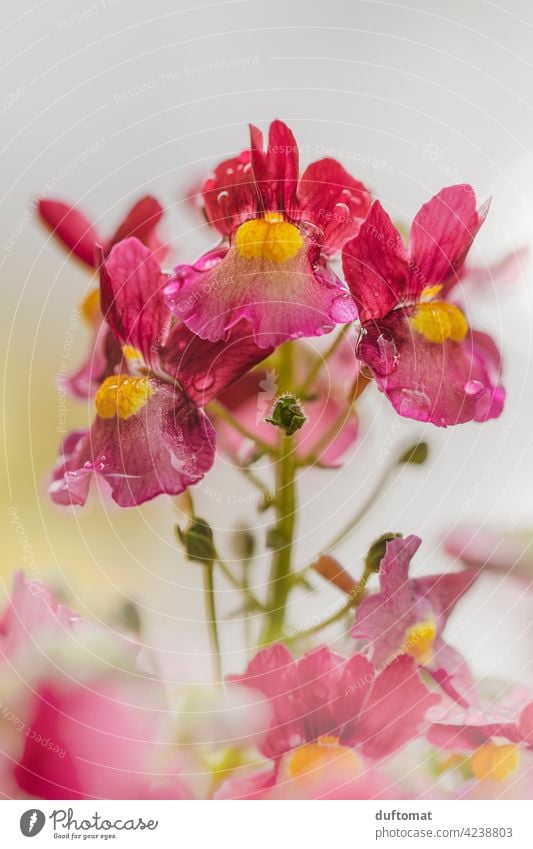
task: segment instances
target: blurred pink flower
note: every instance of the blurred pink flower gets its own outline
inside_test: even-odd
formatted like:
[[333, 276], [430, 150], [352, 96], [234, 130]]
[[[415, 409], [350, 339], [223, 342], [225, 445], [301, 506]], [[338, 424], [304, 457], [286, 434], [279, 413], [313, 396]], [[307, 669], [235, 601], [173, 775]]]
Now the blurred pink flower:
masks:
[[178, 775], [178, 763], [171, 744], [168, 707], [162, 685], [141, 669], [137, 660], [138, 646], [120, 636], [83, 620], [58, 603], [42, 584], [28, 580], [19, 572], [16, 577], [10, 602], [0, 621], [0, 689], [2, 701], [0, 716], [0, 788], [5, 796], [14, 798], [71, 799], [111, 798], [116, 799], [187, 798], [190, 794]]
[[458, 652], [445, 642], [443, 632], [449, 617], [457, 604], [475, 581], [476, 574], [469, 572], [439, 574], [410, 579], [409, 574], [410, 563], [421, 543], [420, 537], [410, 536], [389, 541], [379, 569], [380, 591], [366, 597], [357, 610], [355, 622], [351, 632], [353, 637], [369, 641], [371, 659], [378, 668], [386, 666], [400, 654], [410, 655], [427, 671], [450, 697], [466, 706], [475, 695], [475, 686], [465, 661]]
[[413, 659], [406, 656], [398, 658], [379, 675], [374, 667], [361, 653], [346, 659], [325, 648], [318, 648], [296, 661], [285, 646], [277, 644], [258, 653], [242, 676], [233, 676], [230, 680], [259, 691], [270, 701], [273, 717], [270, 728], [260, 747], [262, 754], [274, 762], [269, 769], [226, 782], [219, 792], [219, 797], [228, 798], [292, 798], [373, 798], [399, 792], [373, 765], [418, 736], [427, 710], [439, 701], [439, 696], [428, 691], [420, 679]]

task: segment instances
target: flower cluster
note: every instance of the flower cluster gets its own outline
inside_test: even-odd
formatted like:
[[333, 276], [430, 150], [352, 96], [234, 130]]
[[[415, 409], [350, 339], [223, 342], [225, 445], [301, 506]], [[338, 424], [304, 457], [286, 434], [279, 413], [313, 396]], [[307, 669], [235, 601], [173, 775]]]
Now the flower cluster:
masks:
[[[89, 360], [66, 383], [77, 396], [94, 397], [95, 421], [91, 430], [66, 437], [50, 490], [53, 499], [60, 504], [84, 504], [92, 474], [107, 480], [113, 497], [121, 506], [137, 505], [161, 493], [176, 494], [200, 480], [215, 462], [215, 431], [203, 408], [217, 398], [248, 425], [249, 403], [263, 377], [253, 368], [289, 343], [357, 325], [357, 335], [345, 360], [342, 370], [331, 364], [338, 390], [331, 393], [324, 382], [299, 380], [307, 354], [304, 343], [296, 351], [297, 366], [287, 390], [305, 389], [309, 398], [310, 426], [302, 437], [312, 454], [317, 442], [321, 461], [334, 462], [357, 438], [352, 385], [365, 386], [370, 377], [402, 416], [443, 426], [498, 417], [504, 402], [499, 351], [489, 336], [473, 329], [465, 313], [463, 282], [467, 253], [488, 211], [487, 203], [478, 210], [473, 189], [466, 184], [445, 188], [415, 215], [407, 245], [378, 200], [334, 159], [325, 158], [308, 166], [300, 176], [297, 141], [285, 123], [273, 121], [265, 149], [260, 131], [252, 126], [249, 148], [218, 165], [201, 187], [201, 200], [207, 221], [222, 242], [190, 265], [178, 264], [170, 274], [159, 268], [167, 250], [158, 232], [163, 211], [155, 199], [146, 196], [135, 205], [110, 239], [101, 238], [89, 220], [74, 208], [50, 199], [40, 201], [40, 216], [75, 257], [99, 272], [100, 288], [86, 296], [81, 309], [94, 331]], [[345, 426], [327, 437], [339, 411]], [[342, 254], [343, 278], [335, 271], [335, 257]]]
[[[139, 200], [108, 239], [75, 207], [50, 198], [39, 202], [40, 217], [58, 242], [99, 280], [79, 307], [90, 329], [91, 350], [79, 369], [64, 380], [65, 390], [90, 402], [94, 418], [87, 428], [67, 434], [47, 489], [59, 506], [84, 506], [93, 481], [121, 507], [135, 507], [162, 494], [176, 497], [203, 479], [221, 451], [258, 491], [257, 508], [274, 517], [262, 545], [272, 555], [269, 580], [254, 583], [250, 567], [258, 541], [244, 528], [236, 538], [244, 571], [237, 574], [221, 556], [211, 524], [197, 514], [191, 491], [186, 498], [187, 521], [176, 528], [183, 558], [204, 569], [206, 614], [213, 649], [214, 681], [203, 690], [165, 686], [132, 635], [84, 622], [59, 603], [41, 584], [17, 575], [10, 601], [0, 621], [0, 788], [6, 796], [57, 799], [126, 798], [218, 799], [487, 797], [533, 791], [527, 778], [533, 744], [533, 694], [511, 689], [496, 703], [484, 683], [475, 681], [466, 655], [445, 638], [446, 623], [477, 581], [480, 567], [412, 577], [410, 564], [422, 541], [417, 537], [387, 532], [371, 546], [357, 578], [332, 556], [333, 549], [361, 522], [380, 489], [373, 491], [339, 536], [324, 545], [313, 565], [295, 567], [294, 546], [301, 469], [333, 469], [356, 453], [363, 415], [357, 399], [374, 386], [401, 417], [442, 427], [491, 420], [502, 414], [501, 356], [494, 340], [472, 326], [470, 297], [492, 273], [469, 265], [468, 252], [488, 212], [469, 185], [447, 186], [420, 208], [406, 238], [371, 192], [331, 157], [310, 164], [300, 173], [298, 143], [283, 121], [272, 122], [266, 144], [259, 129], [251, 127], [249, 148], [217, 165], [194, 196], [216, 245], [200, 257], [168, 269], [170, 250], [162, 233], [164, 208], [150, 195]], [[215, 579], [219, 574], [235, 588], [245, 620], [250, 661], [244, 670], [232, 667], [220, 651]], [[290, 598], [298, 586], [312, 588], [317, 575], [345, 595], [332, 614], [304, 628], [290, 627]], [[392, 464], [424, 464], [428, 446], [418, 441]], [[504, 285], [517, 273], [513, 264], [504, 259], [493, 274]], [[344, 625], [334, 650], [325, 643], [322, 631], [335, 623]], [[263, 456], [274, 471], [275, 485], [264, 480]]]

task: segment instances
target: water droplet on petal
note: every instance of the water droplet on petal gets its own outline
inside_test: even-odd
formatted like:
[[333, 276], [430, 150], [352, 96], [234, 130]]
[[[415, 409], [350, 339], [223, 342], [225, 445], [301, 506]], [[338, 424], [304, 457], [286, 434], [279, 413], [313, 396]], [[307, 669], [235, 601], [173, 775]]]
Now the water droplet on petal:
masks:
[[467, 395], [473, 396], [479, 394], [485, 388], [483, 383], [477, 380], [467, 381], [464, 386], [464, 390]]
[[226, 202], [229, 197], [229, 193], [226, 191], [221, 191], [217, 196], [216, 201], [217, 199], [217, 203], [222, 204], [226, 203]]
[[204, 391], [208, 391], [214, 384], [215, 380], [215, 375], [212, 371], [207, 374], [198, 375], [194, 380], [193, 384], [196, 390], [200, 392]]
[[330, 312], [330, 317], [337, 323], [348, 323], [352, 321], [356, 318], [357, 314], [355, 306], [350, 296], [347, 294], [335, 298], [331, 305]]
[[226, 170], [226, 174], [228, 175], [232, 175], [234, 174], [234, 170], [232, 167], [228, 167]]

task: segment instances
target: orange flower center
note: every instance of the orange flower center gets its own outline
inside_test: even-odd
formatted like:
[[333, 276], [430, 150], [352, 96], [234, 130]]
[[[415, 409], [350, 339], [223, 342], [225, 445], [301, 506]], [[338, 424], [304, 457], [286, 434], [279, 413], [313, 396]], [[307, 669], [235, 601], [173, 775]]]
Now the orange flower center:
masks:
[[470, 764], [473, 775], [480, 780], [491, 779], [498, 781], [502, 781], [517, 768], [519, 761], [519, 755], [517, 747], [511, 744], [499, 744], [492, 742], [488, 742], [477, 749], [471, 757]]
[[431, 618], [417, 623], [406, 631], [402, 647], [402, 651], [411, 656], [420, 664], [424, 664], [430, 661], [432, 657], [432, 650], [434, 641], [437, 635], [437, 630], [436, 623]]

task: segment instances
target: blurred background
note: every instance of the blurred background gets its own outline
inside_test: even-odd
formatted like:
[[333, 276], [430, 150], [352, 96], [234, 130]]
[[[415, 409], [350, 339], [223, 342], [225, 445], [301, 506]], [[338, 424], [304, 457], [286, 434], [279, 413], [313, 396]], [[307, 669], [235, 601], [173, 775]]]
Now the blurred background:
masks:
[[[420, 573], [457, 567], [441, 548], [447, 530], [464, 523], [510, 532], [533, 525], [532, 273], [520, 248], [533, 242], [533, 8], [527, 0], [505, 2], [333, 0], [327, 3], [245, 0], [192, 4], [177, 0], [23, 0], [4, 9], [1, 27], [1, 333], [3, 390], [0, 590], [5, 597], [17, 567], [52, 584], [81, 615], [110, 622], [128, 601], [142, 609], [145, 643], [157, 652], [166, 675], [173, 680], [203, 679], [210, 673], [199, 569], [184, 562], [172, 531], [182, 508], [165, 497], [128, 512], [94, 498], [84, 511], [57, 510], [47, 499], [44, 484], [64, 431], [87, 423], [91, 409], [58, 393], [56, 376], [81, 363], [89, 340], [77, 307], [94, 283], [89, 273], [69, 260], [38, 224], [34, 200], [41, 195], [77, 202], [104, 235], [110, 234], [132, 201], [146, 192], [154, 193], [167, 209], [163, 230], [177, 260], [191, 261], [214, 240], [185, 198], [214, 164], [246, 146], [248, 121], [265, 128], [274, 116], [287, 120], [301, 144], [302, 164], [331, 154], [375, 192], [396, 219], [410, 220], [419, 206], [445, 184], [470, 181], [481, 199], [492, 195], [492, 209], [475, 247], [475, 263], [487, 266], [511, 251], [520, 265], [520, 277], [512, 287], [491, 286], [471, 307], [478, 327], [493, 333], [503, 347], [508, 398], [505, 414], [495, 422], [444, 431], [399, 420], [383, 397], [368, 391], [361, 403], [361, 438], [342, 470], [306, 472], [302, 485], [297, 560], [302, 564], [317, 553], [356, 509], [383, 468], [407, 443], [426, 438], [431, 457], [423, 467], [404, 466], [393, 487], [380, 497], [367, 522], [339, 551], [342, 562], [356, 574], [369, 541], [386, 529], [420, 534], [424, 541], [416, 566]], [[452, 622], [451, 635], [481, 675], [503, 675], [531, 682], [531, 596], [512, 581], [486, 576]], [[256, 512], [250, 487], [223, 459], [194, 493], [198, 512], [213, 525], [229, 560], [232, 528], [244, 522], [255, 529], [260, 544], [271, 518]], [[291, 615], [295, 624], [321, 614], [337, 600], [334, 591], [302, 592]], [[241, 622], [223, 625], [226, 672], [242, 667]], [[233, 609], [228, 585], [219, 582], [221, 609]], [[259, 556], [252, 579], [260, 583], [266, 575]], [[527, 538], [520, 556], [527, 560]]]

